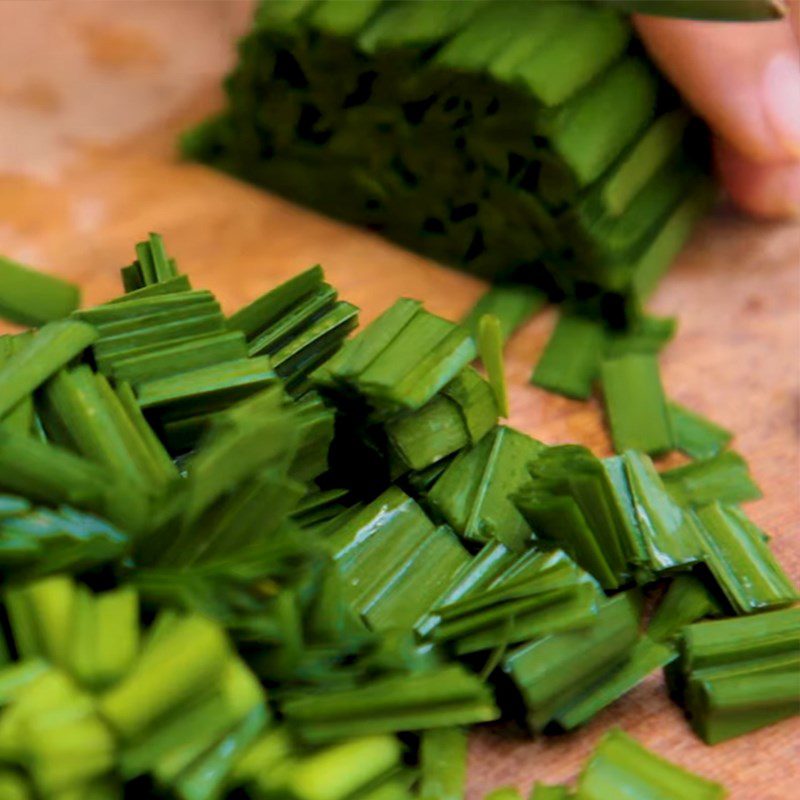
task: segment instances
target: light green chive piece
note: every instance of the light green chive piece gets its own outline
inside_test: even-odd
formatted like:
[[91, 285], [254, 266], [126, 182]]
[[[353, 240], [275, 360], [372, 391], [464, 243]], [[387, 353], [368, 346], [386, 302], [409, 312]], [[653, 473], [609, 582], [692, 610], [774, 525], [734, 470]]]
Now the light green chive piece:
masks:
[[493, 390], [501, 418], [509, 416], [508, 392], [503, 355], [503, 339], [500, 322], [497, 317], [491, 314], [487, 314], [480, 318], [478, 326], [478, 352], [481, 360], [487, 372], [489, 382]]
[[23, 325], [39, 326], [68, 316], [80, 304], [80, 291], [76, 285], [55, 276], [40, 272], [0, 255], [0, 318]]
[[710, 458], [720, 454], [734, 437], [732, 433], [701, 415], [675, 402], [668, 402], [668, 410], [676, 449], [693, 458], [699, 459]]
[[662, 473], [662, 478], [667, 489], [678, 503], [688, 506], [701, 506], [715, 502], [726, 504], [737, 504], [760, 498], [763, 494], [750, 475], [748, 466], [742, 456], [733, 451], [727, 451], [709, 458], [695, 461]]
[[727, 794], [722, 786], [685, 770], [651, 752], [621, 730], [615, 729], [606, 734], [585, 766], [578, 780], [576, 800], [609, 800], [609, 791], [620, 797], [634, 796], [640, 800], [722, 800]]
[[422, 733], [420, 751], [421, 773], [419, 794], [420, 800], [463, 800], [466, 783], [467, 751], [467, 734], [462, 728], [436, 728]]
[[566, 314], [562, 314], [534, 370], [531, 381], [534, 385], [576, 399], [585, 399], [590, 396], [593, 382], [598, 375], [605, 346], [606, 334], [602, 324], [589, 318]]
[[55, 373], [79, 355], [97, 339], [97, 332], [93, 327], [85, 323], [71, 320], [64, 320], [49, 323], [35, 333], [25, 348], [13, 354], [0, 368], [0, 419], [4, 416]]
[[477, 335], [479, 322], [484, 315], [492, 314], [499, 320], [502, 338], [505, 343], [519, 327], [535, 315], [546, 304], [546, 296], [534, 288], [523, 284], [515, 285], [500, 284], [490, 288], [475, 304], [462, 319], [461, 323]]

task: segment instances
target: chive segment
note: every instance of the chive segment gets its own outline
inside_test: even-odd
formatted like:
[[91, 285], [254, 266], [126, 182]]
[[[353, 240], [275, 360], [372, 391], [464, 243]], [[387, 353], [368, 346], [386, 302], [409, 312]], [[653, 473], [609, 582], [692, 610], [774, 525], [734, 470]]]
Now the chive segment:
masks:
[[603, 361], [601, 367], [601, 379], [606, 410], [610, 423], [612, 439], [616, 451], [637, 450], [650, 454], [659, 454], [672, 449], [673, 437], [666, 401], [657, 363], [653, 355], [643, 354], [633, 354]]
[[84, 323], [70, 320], [65, 320], [50, 323], [34, 334], [27, 346], [7, 359], [0, 369], [0, 418], [3, 417], [28, 395], [40, 386], [52, 375], [79, 355], [96, 340], [97, 334], [93, 327]]
[[505, 417], [509, 416], [508, 395], [502, 349], [503, 340], [500, 323], [497, 317], [492, 315], [484, 315], [480, 320], [478, 326], [478, 353], [487, 372], [489, 382], [492, 387], [500, 416]]
[[52, 275], [40, 272], [0, 255], [0, 318], [22, 325], [39, 326], [67, 317], [80, 303], [80, 291], [76, 285]]
[[599, 372], [605, 346], [605, 333], [602, 325], [588, 318], [562, 314], [538, 362], [531, 378], [533, 384], [545, 389], [576, 399], [585, 399], [590, 396], [593, 382]]

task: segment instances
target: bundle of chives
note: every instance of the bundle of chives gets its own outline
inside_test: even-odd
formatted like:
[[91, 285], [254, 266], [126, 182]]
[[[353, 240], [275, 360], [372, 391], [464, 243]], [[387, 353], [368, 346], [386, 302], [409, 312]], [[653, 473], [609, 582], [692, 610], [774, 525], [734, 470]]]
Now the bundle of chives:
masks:
[[[488, 278], [510, 278], [608, 306], [611, 295], [632, 308], [666, 266], [711, 197], [705, 172], [706, 136], [644, 60], [624, 14], [592, 2], [500, 3], [385, 0], [355, 3], [264, 0], [241, 50], [239, 64], [226, 82], [228, 109], [184, 136], [184, 153], [337, 216], [369, 227], [412, 248]], [[659, 241], [659, 228], [672, 226], [666, 241]]]

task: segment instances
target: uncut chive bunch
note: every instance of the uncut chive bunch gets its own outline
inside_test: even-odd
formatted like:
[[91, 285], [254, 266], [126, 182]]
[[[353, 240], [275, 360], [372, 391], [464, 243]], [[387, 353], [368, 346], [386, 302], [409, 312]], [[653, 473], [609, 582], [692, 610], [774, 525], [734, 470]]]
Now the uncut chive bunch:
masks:
[[619, 321], [634, 313], [639, 301], [649, 294], [714, 195], [706, 171], [706, 134], [648, 62], [624, 12], [610, 4], [582, 1], [460, 0], [262, 0], [251, 31], [239, 44], [239, 63], [226, 82], [227, 110], [185, 135], [184, 153], [333, 215], [367, 227], [431, 257], [489, 279], [512, 277], [570, 298]]
[[[464, 797], [466, 727], [510, 717], [536, 734], [578, 728], [658, 668], [666, 668], [671, 693], [701, 737], [715, 743], [797, 714], [800, 640], [795, 590], [741, 504], [760, 495], [743, 459], [726, 447], [731, 435], [691, 411], [665, 401], [671, 437], [661, 450], [680, 448], [694, 458], [683, 466], [660, 472], [642, 447], [601, 459], [578, 445], [550, 446], [499, 422], [505, 398], [501, 343], [542, 298], [496, 291], [481, 299], [463, 326], [430, 314], [417, 301], [401, 299], [354, 336], [358, 310], [338, 297], [318, 266], [305, 271], [226, 317], [212, 293], [192, 288], [154, 233], [122, 272], [126, 294], [22, 333], [0, 337], [0, 583], [4, 629], [0, 654], [0, 796], [23, 800], [111, 800], [125, 796], [214, 800], [228, 796], [301, 800], [439, 800]], [[718, 798], [723, 789], [670, 765], [618, 732], [605, 738], [579, 778], [577, 789], [536, 786], [531, 797], [601, 798], [634, 790], [643, 798]], [[602, 332], [603, 347], [620, 359], [638, 358], [668, 337], [672, 326], [656, 320], [624, 335]], [[646, 626], [644, 609], [656, 585], [667, 589]], [[489, 379], [472, 364], [479, 353]], [[495, 798], [518, 797], [505, 788]]]

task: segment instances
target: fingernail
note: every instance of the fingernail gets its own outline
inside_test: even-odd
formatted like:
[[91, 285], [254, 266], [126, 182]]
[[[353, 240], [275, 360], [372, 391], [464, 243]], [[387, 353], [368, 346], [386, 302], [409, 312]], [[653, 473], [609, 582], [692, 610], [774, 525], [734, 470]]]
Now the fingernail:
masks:
[[768, 122], [785, 149], [794, 157], [800, 158], [800, 57], [786, 53], [779, 53], [770, 60], [765, 70], [762, 81], [763, 103]]

